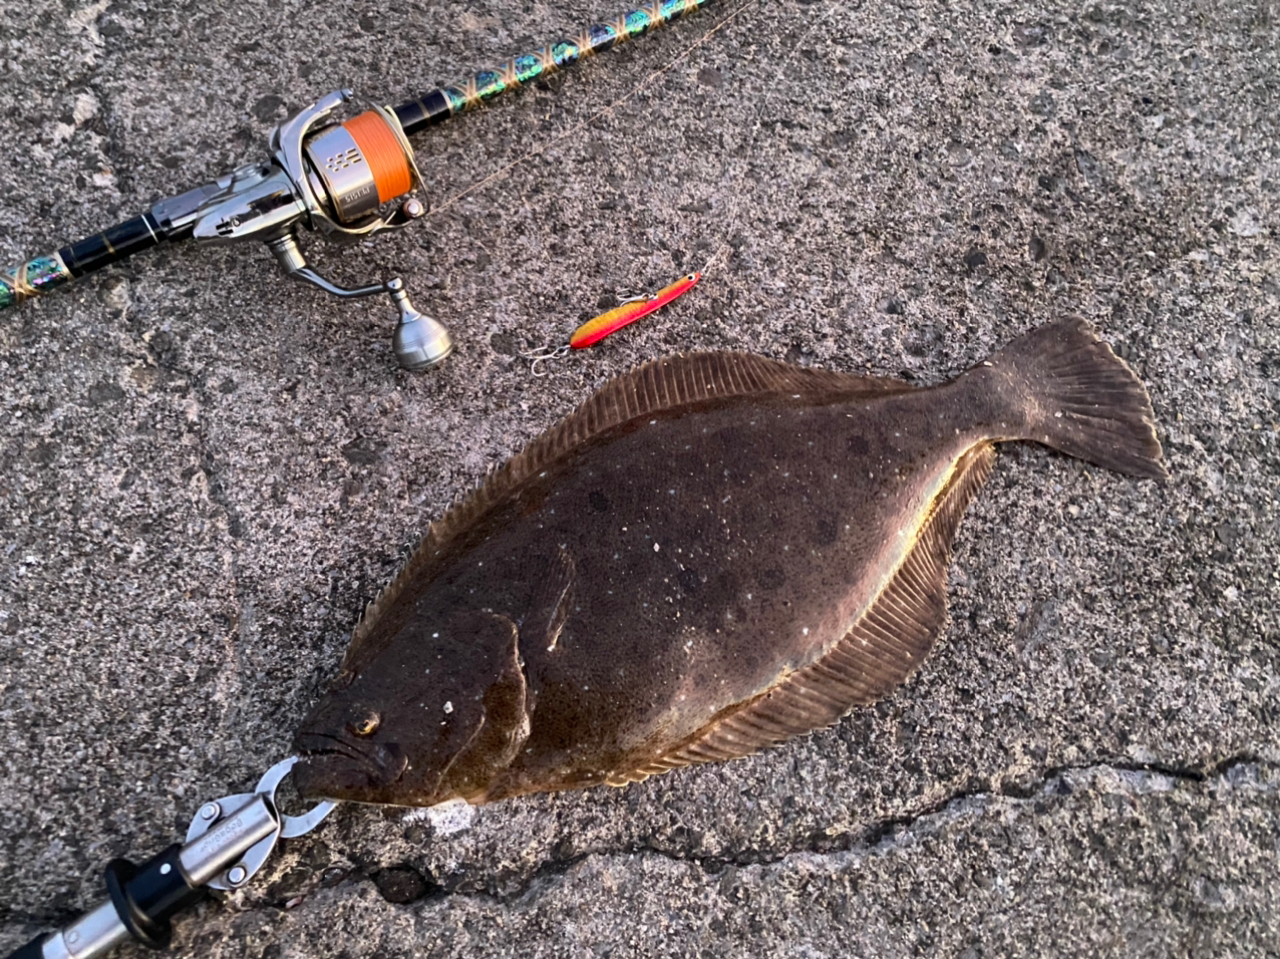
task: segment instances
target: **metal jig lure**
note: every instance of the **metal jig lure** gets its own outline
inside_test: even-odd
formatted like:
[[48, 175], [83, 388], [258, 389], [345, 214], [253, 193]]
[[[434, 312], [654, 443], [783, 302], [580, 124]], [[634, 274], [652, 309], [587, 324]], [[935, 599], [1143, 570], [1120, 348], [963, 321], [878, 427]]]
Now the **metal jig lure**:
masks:
[[623, 299], [619, 305], [587, 321], [577, 328], [567, 344], [545, 347], [521, 353], [523, 357], [532, 360], [531, 372], [534, 377], [546, 376], [547, 372], [539, 370], [541, 364], [568, 354], [571, 350], [582, 349], [594, 345], [618, 330], [660, 309], [688, 291], [700, 281], [702, 272], [694, 272], [650, 294], [643, 294]]

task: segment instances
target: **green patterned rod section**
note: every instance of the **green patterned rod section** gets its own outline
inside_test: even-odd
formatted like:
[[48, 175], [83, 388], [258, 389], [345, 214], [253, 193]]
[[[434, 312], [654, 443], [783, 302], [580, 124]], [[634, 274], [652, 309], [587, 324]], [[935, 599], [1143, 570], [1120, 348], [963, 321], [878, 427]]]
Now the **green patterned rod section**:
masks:
[[0, 273], [0, 308], [12, 306], [65, 284], [73, 278], [59, 254], [34, 258], [10, 271]]
[[411, 135], [457, 114], [476, 107], [505, 92], [509, 92], [587, 57], [643, 35], [704, 6], [710, 0], [657, 0], [649, 6], [625, 12], [613, 20], [592, 25], [574, 37], [545, 46], [534, 52], [518, 56], [492, 69], [481, 71], [464, 82], [439, 88], [415, 100], [396, 107], [394, 111], [406, 134]]

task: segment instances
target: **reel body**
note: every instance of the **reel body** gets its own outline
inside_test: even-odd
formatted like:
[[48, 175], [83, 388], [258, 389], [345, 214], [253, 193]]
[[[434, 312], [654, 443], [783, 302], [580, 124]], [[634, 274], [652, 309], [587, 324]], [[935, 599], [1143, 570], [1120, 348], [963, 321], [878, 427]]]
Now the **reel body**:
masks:
[[[425, 369], [445, 359], [452, 350], [452, 341], [443, 325], [414, 309], [399, 278], [355, 288], [339, 287], [310, 268], [296, 238], [302, 224], [333, 238], [352, 240], [409, 224], [424, 214], [426, 206], [416, 198], [404, 199], [391, 213], [383, 214], [384, 206], [409, 195], [422, 182], [411, 147], [394, 112], [377, 106], [342, 123], [323, 125], [335, 108], [352, 99], [351, 90], [332, 93], [280, 124], [270, 135], [271, 161], [241, 167], [219, 180], [214, 192], [203, 192], [188, 209], [166, 210], [173, 231], [188, 231], [197, 241], [218, 244], [257, 240], [265, 242], [287, 275], [343, 298], [361, 297], [383, 293], [390, 295], [400, 318], [392, 341], [401, 366], [413, 370]], [[151, 214], [174, 201], [162, 201]]]

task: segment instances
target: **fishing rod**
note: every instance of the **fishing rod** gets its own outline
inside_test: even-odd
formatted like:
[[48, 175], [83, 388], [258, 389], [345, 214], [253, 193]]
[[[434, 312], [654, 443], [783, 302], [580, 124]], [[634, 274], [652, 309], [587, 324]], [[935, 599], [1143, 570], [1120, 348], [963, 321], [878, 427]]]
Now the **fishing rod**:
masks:
[[154, 204], [148, 211], [90, 237], [0, 273], [0, 309], [17, 305], [160, 244], [190, 239], [211, 244], [263, 241], [286, 275], [344, 299], [389, 294], [399, 315], [392, 342], [401, 367], [417, 371], [440, 363], [453, 349], [451, 337], [443, 325], [413, 308], [401, 278], [350, 288], [338, 286], [317, 273], [308, 263], [298, 241], [302, 226], [336, 240], [351, 240], [406, 226], [426, 214], [426, 204], [410, 194], [423, 183], [408, 137], [592, 55], [649, 32], [702, 7], [709, 0], [655, 0], [650, 5], [588, 27], [574, 37], [555, 42], [393, 108], [374, 105], [345, 121], [333, 119], [334, 111], [355, 99], [352, 90], [334, 91], [280, 123], [269, 135], [270, 159], [241, 166], [209, 183]]

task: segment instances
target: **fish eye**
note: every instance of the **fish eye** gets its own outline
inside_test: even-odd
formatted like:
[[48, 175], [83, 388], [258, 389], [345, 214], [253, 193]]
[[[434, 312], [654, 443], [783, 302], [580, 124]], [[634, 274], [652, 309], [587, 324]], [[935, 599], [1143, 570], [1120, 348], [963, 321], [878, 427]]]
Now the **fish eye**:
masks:
[[369, 713], [364, 717], [349, 724], [350, 729], [356, 736], [366, 736], [370, 735], [376, 731], [380, 724], [380, 717], [375, 713]]

